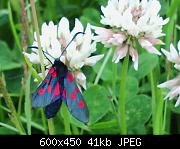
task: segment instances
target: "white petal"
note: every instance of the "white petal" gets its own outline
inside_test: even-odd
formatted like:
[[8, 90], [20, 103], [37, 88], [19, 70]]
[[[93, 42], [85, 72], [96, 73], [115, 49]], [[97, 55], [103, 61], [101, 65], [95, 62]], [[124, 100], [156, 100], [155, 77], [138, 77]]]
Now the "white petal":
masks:
[[41, 34], [48, 35], [49, 31], [48, 26], [46, 23], [43, 23], [41, 29]]
[[137, 72], [138, 68], [138, 54], [136, 50], [131, 46], [129, 51], [130, 53], [131, 58], [132, 56], [132, 60], [134, 63], [134, 68]]
[[75, 21], [75, 26], [71, 32], [71, 36], [73, 36], [77, 33], [79, 32], [83, 32], [84, 30], [82, 23], [79, 21], [80, 20], [76, 18]]
[[161, 54], [154, 46], [149, 46], [151, 47], [144, 47], [149, 53], [153, 53], [158, 55], [162, 55]]
[[158, 85], [159, 88], [171, 88], [179, 85], [180, 83], [180, 76], [179, 76], [175, 78], [167, 81], [163, 83]]
[[178, 55], [178, 54], [175, 48], [171, 42], [170, 47], [170, 52], [173, 57], [177, 57]]
[[152, 43], [145, 39], [141, 38], [140, 40], [139, 38], [139, 42], [140, 44], [143, 48], [148, 46], [148, 47], [152, 46]]
[[175, 64], [174, 67], [179, 70], [180, 70], [180, 64]]
[[57, 31], [57, 25], [53, 25], [55, 24], [51, 21], [49, 23], [49, 35], [51, 39], [56, 38], [57, 38], [57, 33], [58, 29]]
[[92, 66], [96, 64], [97, 62], [98, 61], [103, 58], [104, 54], [99, 55], [93, 56], [92, 56], [86, 59], [85, 61], [85, 65], [87, 65]]
[[40, 63], [39, 56], [37, 54], [33, 53], [29, 54], [30, 53], [23, 52], [23, 53], [31, 62], [35, 64], [39, 64]]
[[52, 49], [48, 50], [49, 54], [55, 58], [56, 58], [60, 57], [61, 53], [61, 46], [58, 40], [57, 39], [53, 39], [52, 41], [51, 39], [51, 45]]
[[176, 102], [175, 107], [179, 106], [180, 104], [180, 96], [179, 96]]
[[77, 46], [75, 42], [73, 42], [67, 47], [66, 52], [66, 57], [68, 61], [72, 61], [70, 60], [73, 59], [76, 55], [77, 57], [77, 51], [78, 53], [77, 48]]
[[58, 30], [58, 37], [60, 38], [62, 35], [64, 39], [65, 38], [66, 41], [70, 41], [71, 39], [71, 37], [69, 27], [69, 22], [67, 18], [63, 17], [63, 19], [62, 17], [59, 23]]
[[86, 76], [81, 72], [77, 71], [73, 74], [75, 74], [75, 78], [77, 83], [83, 87], [85, 90], [86, 88]]
[[[178, 45], [178, 49], [179, 51], [180, 52], [180, 41], [179, 39]], [[179, 55], [180, 55], [180, 53], [179, 52]]]
[[168, 23], [169, 22], [169, 18], [165, 18], [167, 19], [163, 20], [163, 23], [160, 25], [164, 25]]
[[162, 48], [161, 49], [161, 50], [165, 56], [169, 59], [170, 55], [170, 53], [169, 52]]
[[[84, 32], [84, 29], [81, 23], [78, 19], [75, 19], [75, 27], [74, 28], [71, 32], [71, 36], [73, 37], [76, 33], [81, 32], [83, 32], [79, 34], [78, 34], [75, 39], [75, 40], [79, 46], [83, 41], [84, 34], [81, 34]], [[88, 32], [84, 33], [87, 34], [87, 33]]]
[[118, 47], [113, 57], [113, 61], [114, 63], [118, 63], [120, 59], [124, 58], [127, 54], [128, 50], [128, 45], [126, 45], [122, 47]]

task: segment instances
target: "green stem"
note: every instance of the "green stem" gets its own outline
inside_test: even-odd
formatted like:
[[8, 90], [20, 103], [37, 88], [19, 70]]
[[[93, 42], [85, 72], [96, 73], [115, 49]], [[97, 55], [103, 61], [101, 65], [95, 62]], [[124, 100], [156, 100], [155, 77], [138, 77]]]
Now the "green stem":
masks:
[[124, 59], [123, 62], [121, 73], [120, 85], [119, 100], [119, 108], [120, 120], [119, 118], [120, 132], [122, 134], [127, 134], [126, 118], [126, 113], [125, 108], [126, 100], [125, 102], [126, 96], [126, 90], [127, 74], [128, 70], [129, 58], [129, 52]]
[[40, 34], [38, 24], [37, 18], [35, 5], [34, 0], [30, 0], [32, 10], [32, 14], [35, 28], [37, 38], [38, 46], [38, 53], [41, 65], [41, 69], [43, 77], [44, 79], [45, 75], [45, 69], [43, 64], [44, 64], [43, 56], [41, 46], [40, 38]]
[[155, 121], [154, 124], [155, 122], [155, 128], [156, 126], [155, 131], [156, 129], [155, 133], [159, 135], [162, 134], [163, 134], [163, 114], [164, 102], [161, 91], [156, 87], [157, 92], [156, 97], [157, 102], [156, 105]]
[[4, 75], [2, 75], [2, 78], [0, 75], [0, 90], [2, 93], [7, 106], [10, 110], [10, 114], [9, 115], [10, 119], [13, 123], [19, 132], [20, 134], [24, 135], [26, 134], [22, 124], [21, 121], [20, 121], [17, 113], [11, 98], [10, 97], [6, 88], [4, 77]]
[[[44, 64], [43, 60], [43, 56], [41, 47], [40, 38], [40, 34], [38, 24], [37, 18], [35, 5], [34, 0], [30, 0], [32, 10], [32, 14], [35, 28], [37, 38], [38, 46], [38, 53], [41, 65], [41, 69], [43, 77], [44, 79], [45, 75], [45, 69], [43, 64]], [[51, 135], [53, 135], [55, 131], [52, 129], [54, 129], [54, 125], [52, 120], [50, 119], [48, 119], [48, 123], [49, 133]]]
[[48, 123], [49, 133], [50, 135], [54, 135], [55, 133], [55, 129], [54, 125], [53, 118], [49, 118], [51, 119], [48, 119]]
[[156, 129], [155, 120], [156, 106], [156, 98], [155, 87], [155, 83], [153, 75], [153, 73], [151, 70], [150, 75], [150, 81], [151, 87], [152, 101], [152, 120], [153, 130], [153, 134], [156, 134]]
[[64, 103], [63, 105], [62, 103], [61, 109], [62, 107], [63, 115], [64, 122], [65, 132], [66, 135], [71, 135], [70, 121], [69, 117], [69, 113], [67, 108]]
[[79, 133], [79, 132], [78, 128], [74, 125], [72, 125], [73, 134], [76, 135], [80, 134]]
[[154, 72], [152, 71], [151, 70], [150, 77], [151, 86], [152, 98], [152, 119], [153, 129], [153, 133], [154, 135], [158, 135], [162, 134], [163, 126], [162, 120], [163, 114], [163, 107], [164, 103], [161, 91], [158, 89], [157, 88], [157, 84], [156, 80], [154, 76]]
[[47, 126], [46, 119], [43, 108], [40, 109], [41, 114], [41, 118], [43, 126], [45, 131], [43, 132], [46, 134], [48, 134], [47, 130]]
[[116, 95], [116, 86], [117, 72], [117, 64], [113, 63], [112, 62], [113, 73], [113, 77], [112, 88], [114, 95], [115, 97]]
[[165, 102], [164, 109], [163, 122], [163, 133], [166, 133], [166, 124], [167, 110], [167, 99]]
[[99, 81], [105, 67], [111, 55], [112, 51], [112, 49], [110, 49], [107, 54], [102, 64], [98, 73], [94, 82], [95, 85], [98, 84]]
[[22, 103], [23, 95], [23, 89], [21, 89], [21, 91], [18, 103], [18, 110], [17, 111], [19, 117], [21, 114]]
[[8, 10], [9, 14], [8, 17], [9, 15], [9, 20], [12, 32], [18, 48], [20, 51], [21, 47], [20, 40], [19, 41], [18, 35], [16, 31], [13, 19], [12, 14], [11, 5], [10, 4], [10, 0], [8, 3]]

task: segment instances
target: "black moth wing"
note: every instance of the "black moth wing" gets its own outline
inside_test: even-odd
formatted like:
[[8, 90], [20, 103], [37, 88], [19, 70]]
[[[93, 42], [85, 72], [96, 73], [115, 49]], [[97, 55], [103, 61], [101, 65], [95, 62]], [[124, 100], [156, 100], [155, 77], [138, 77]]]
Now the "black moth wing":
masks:
[[89, 114], [87, 106], [82, 95], [73, 78], [73, 76], [69, 71], [68, 73], [64, 80], [64, 89], [66, 93], [66, 97], [65, 100], [63, 100], [66, 104], [70, 112], [75, 118], [84, 123], [88, 123], [89, 119]]
[[63, 100], [59, 99], [57, 100], [54, 102], [53, 102], [45, 107], [44, 111], [45, 111], [46, 118], [49, 118], [47, 119], [54, 117], [57, 113], [62, 103], [62, 101]]
[[58, 73], [58, 67], [54, 66], [55, 67], [51, 67], [51, 68], [48, 72], [48, 73], [45, 78], [35, 91], [32, 96], [32, 107], [44, 107], [51, 103], [51, 102], [55, 102], [58, 99], [60, 99], [60, 87]]

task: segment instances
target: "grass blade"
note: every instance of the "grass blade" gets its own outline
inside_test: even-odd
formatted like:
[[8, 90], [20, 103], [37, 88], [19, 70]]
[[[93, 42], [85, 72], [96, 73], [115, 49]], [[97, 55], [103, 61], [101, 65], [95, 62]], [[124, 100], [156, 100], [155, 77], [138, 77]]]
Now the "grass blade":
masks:
[[16, 128], [10, 125], [0, 122], [0, 126], [2, 126], [10, 130], [17, 132], [19, 132]]
[[31, 135], [31, 106], [30, 91], [30, 87], [31, 75], [31, 71], [28, 76], [28, 78], [26, 82], [25, 98], [25, 114], [27, 121], [27, 129], [28, 135]]

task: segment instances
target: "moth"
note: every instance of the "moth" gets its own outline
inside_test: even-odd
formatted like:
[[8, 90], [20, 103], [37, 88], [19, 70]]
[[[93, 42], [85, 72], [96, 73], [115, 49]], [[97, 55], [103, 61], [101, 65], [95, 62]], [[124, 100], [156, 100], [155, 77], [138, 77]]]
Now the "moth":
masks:
[[[53, 63], [46, 76], [42, 82], [37, 88], [33, 94], [32, 97], [32, 107], [36, 108], [37, 107], [44, 107], [46, 117], [49, 119], [55, 116], [60, 108], [60, 107], [63, 101], [64, 102], [72, 116], [73, 116], [80, 121], [84, 123], [88, 123], [89, 119], [89, 114], [87, 106], [81, 93], [77, 85], [71, 72], [68, 68], [64, 63], [60, 61], [60, 58], [56, 59], [55, 59]], [[83, 32], [77, 32], [72, 39], [66, 47], [61, 54], [61, 56], [68, 46], [74, 39], [78, 34]], [[47, 52], [43, 51], [44, 55], [46, 54], [50, 55]], [[36, 47], [32, 47], [30, 48], [34, 48]]]

